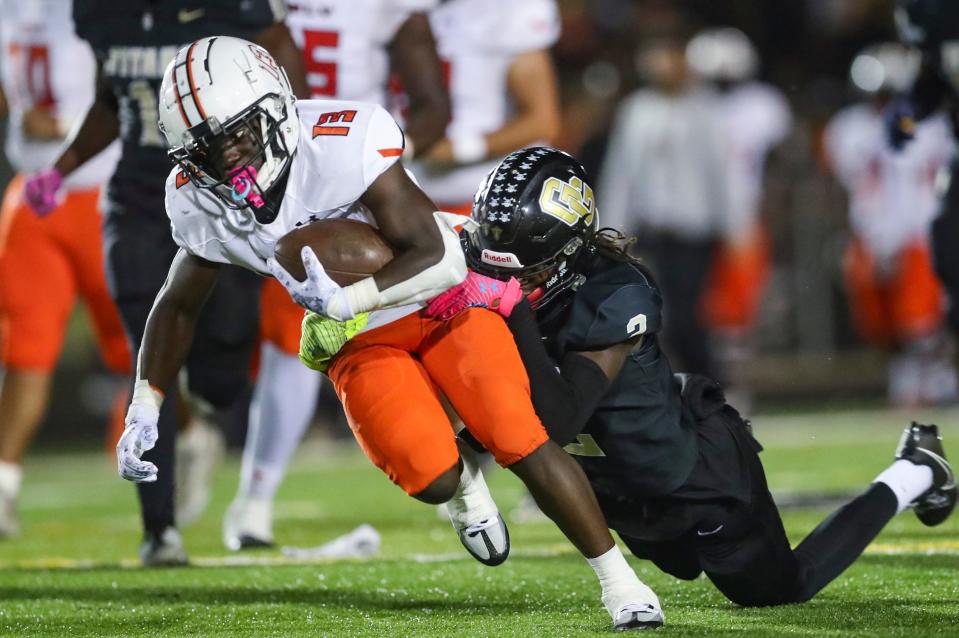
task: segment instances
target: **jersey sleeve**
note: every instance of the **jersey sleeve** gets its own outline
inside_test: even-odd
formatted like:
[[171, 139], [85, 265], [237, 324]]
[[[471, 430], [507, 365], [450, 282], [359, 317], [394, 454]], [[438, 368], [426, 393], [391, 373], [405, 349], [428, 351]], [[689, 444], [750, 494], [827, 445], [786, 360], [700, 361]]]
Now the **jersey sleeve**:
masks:
[[399, 160], [405, 147], [405, 140], [401, 130], [395, 121], [383, 107], [376, 106], [370, 117], [363, 145], [363, 172], [364, 190], [370, 186], [379, 176]]
[[658, 333], [661, 328], [662, 297], [652, 281], [633, 266], [625, 264], [586, 282], [576, 293], [567, 327], [564, 351], [582, 351], [603, 349], [629, 340], [641, 335]]
[[555, 0], [523, 0], [519, 2], [507, 2], [508, 10], [503, 14], [499, 36], [500, 44], [508, 54], [514, 55], [551, 48], [560, 36], [560, 16]]

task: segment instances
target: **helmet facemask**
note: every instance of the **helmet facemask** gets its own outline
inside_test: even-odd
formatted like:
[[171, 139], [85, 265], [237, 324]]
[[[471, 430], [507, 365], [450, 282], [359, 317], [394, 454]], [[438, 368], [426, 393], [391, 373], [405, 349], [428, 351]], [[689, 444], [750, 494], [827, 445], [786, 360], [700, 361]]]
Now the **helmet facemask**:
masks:
[[280, 129], [290, 116], [286, 103], [281, 96], [271, 93], [262, 97], [227, 122], [222, 123], [214, 116], [184, 132], [182, 145], [171, 149], [168, 154], [179, 164], [197, 187], [210, 191], [229, 208], [236, 210], [248, 209], [260, 218], [274, 219], [279, 207], [279, 197], [270, 197], [272, 190], [286, 173], [292, 157], [292, 149], [288, 148]]

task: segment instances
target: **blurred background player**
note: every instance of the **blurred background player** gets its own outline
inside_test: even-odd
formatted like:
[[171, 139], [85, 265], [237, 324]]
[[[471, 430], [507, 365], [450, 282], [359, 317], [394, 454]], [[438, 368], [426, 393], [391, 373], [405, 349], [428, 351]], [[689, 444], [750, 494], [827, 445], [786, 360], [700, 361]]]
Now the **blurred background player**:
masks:
[[[91, 44], [97, 59], [97, 77], [94, 102], [67, 147], [56, 157], [52, 167], [34, 174], [26, 183], [28, 201], [41, 216], [51, 211], [63, 180], [119, 136], [122, 142], [122, 157], [107, 187], [104, 230], [108, 283], [134, 351], [138, 350], [147, 316], [176, 252], [164, 206], [164, 183], [171, 166], [158, 125], [158, 90], [164, 69], [182, 43], [213, 33], [231, 34], [253, 39], [272, 52], [288, 72], [298, 94], [305, 94], [301, 57], [282, 20], [286, 14], [271, 0], [249, 0], [236, 7], [217, 2], [160, 2], [136, 0], [119, 4], [93, 0], [77, 0], [73, 6], [77, 33]], [[250, 310], [257, 305], [260, 281], [255, 275], [232, 267], [216, 288], [199, 320], [196, 343], [185, 367], [185, 382], [195, 400], [193, 414], [209, 416], [214, 408], [226, 408], [247, 387], [250, 356], [257, 337], [258, 313]], [[187, 558], [174, 518], [174, 474], [168, 469], [155, 482], [138, 485], [145, 536], [139, 555], [145, 566], [186, 563]], [[166, 401], [160, 419], [167, 422], [158, 443], [146, 456], [165, 468], [173, 468], [176, 400]], [[188, 466], [196, 470], [214, 455], [209, 449], [194, 454]]]
[[772, 85], [755, 80], [759, 64], [758, 54], [747, 36], [737, 28], [725, 27], [701, 31], [691, 39], [686, 51], [689, 64], [693, 71], [717, 91], [716, 104], [725, 127], [728, 149], [726, 158], [730, 206], [730, 231], [720, 239], [703, 300], [705, 320], [713, 336], [713, 350], [716, 360], [716, 371], [728, 395], [735, 395], [734, 404], [747, 414], [750, 410], [751, 399], [745, 366], [753, 354], [751, 338], [770, 264], [770, 241], [762, 217], [764, 205], [764, 169], [768, 153], [786, 137], [792, 126], [790, 107], [784, 95]]
[[713, 376], [715, 372], [705, 323], [700, 314], [700, 304], [719, 240], [728, 239], [734, 246], [745, 232], [742, 216], [733, 215], [729, 167], [732, 150], [727, 138], [727, 124], [712, 92], [697, 83], [686, 61], [686, 39], [676, 32], [654, 36], [642, 44], [636, 57], [639, 75], [647, 85], [624, 99], [618, 110], [601, 172], [597, 196], [603, 203], [604, 224], [641, 238], [636, 250], [654, 266], [664, 295], [672, 301], [667, 313], [665, 339], [666, 347], [682, 370]]
[[476, 188], [490, 170], [508, 153], [531, 144], [554, 139], [559, 134], [560, 110], [556, 75], [549, 50], [560, 35], [559, 13], [554, 0], [527, 0], [517, 3], [505, 0], [447, 0], [429, 15], [448, 86], [452, 108], [452, 118], [445, 130], [445, 137], [414, 163], [412, 169], [423, 189], [442, 210], [469, 215]]
[[[310, 96], [370, 102], [386, 106], [388, 73], [392, 71], [404, 86], [407, 106], [405, 122], [406, 158], [428, 150], [441, 138], [449, 115], [449, 102], [426, 11], [436, 5], [436, 0], [306, 0], [290, 4], [287, 24], [302, 53]], [[295, 304], [281, 285], [271, 278], [262, 284], [260, 374], [254, 394], [238, 492], [223, 521], [223, 540], [228, 549], [269, 546], [273, 543], [273, 501], [291, 458], [313, 416], [322, 377], [300, 363], [298, 356], [303, 309]]]
[[897, 43], [889, 42], [868, 47], [854, 59], [850, 72], [851, 83], [868, 100], [843, 109], [832, 118], [826, 130], [824, 147], [828, 164], [849, 194], [849, 219], [852, 235], [844, 266], [852, 317], [861, 336], [872, 345], [894, 348], [898, 352], [889, 365], [888, 397], [892, 404], [905, 407], [942, 402], [956, 397], [956, 374], [945, 349], [943, 292], [933, 270], [929, 244], [929, 228], [939, 204], [936, 186], [937, 177], [956, 152], [952, 131], [944, 114], [928, 117], [917, 125], [912, 142], [899, 152], [889, 146], [882, 114], [894, 94], [911, 86], [918, 64], [918, 56]]
[[104, 363], [118, 375], [129, 373], [130, 355], [120, 319], [109, 295], [104, 274], [98, 188], [110, 176], [120, 151], [116, 143], [68, 178], [51, 214], [42, 220], [33, 215], [23, 198], [24, 174], [48, 166], [70, 128], [92, 102], [95, 61], [89, 47], [74, 34], [69, 2], [49, 2], [42, 0], [4, 0], [0, 5], [4, 17], [0, 25], [3, 62], [2, 82], [9, 106], [9, 124], [5, 152], [12, 165], [22, 174], [7, 185], [0, 217], [0, 354], [5, 371], [0, 384], [0, 537], [16, 534], [19, 527], [15, 507], [20, 485], [22, 457], [42, 419], [50, 399], [52, 374], [77, 296], [84, 298]]
[[[895, 18], [900, 37], [904, 42], [918, 48], [921, 53], [921, 62], [917, 76], [904, 99], [897, 100], [890, 104], [887, 114], [891, 142], [896, 147], [902, 147], [915, 136], [916, 122], [938, 112], [945, 112], [954, 123], [959, 120], [959, 101], [956, 96], [959, 89], [959, 56], [955, 55], [955, 43], [959, 36], [959, 4], [948, 0], [897, 0]], [[946, 317], [954, 330], [959, 330], [959, 249], [959, 180], [954, 179], [959, 158], [954, 157], [949, 170], [951, 177], [938, 214], [933, 222], [931, 235], [935, 269], [951, 299]]]

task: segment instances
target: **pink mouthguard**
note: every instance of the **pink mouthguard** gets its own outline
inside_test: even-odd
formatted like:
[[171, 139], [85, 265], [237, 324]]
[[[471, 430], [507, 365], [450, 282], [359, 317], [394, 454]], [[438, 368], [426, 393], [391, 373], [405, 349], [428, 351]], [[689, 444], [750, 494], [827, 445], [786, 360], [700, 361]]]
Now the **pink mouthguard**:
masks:
[[231, 172], [230, 183], [232, 185], [231, 196], [234, 201], [239, 203], [247, 199], [254, 208], [261, 208], [265, 203], [259, 193], [254, 190], [253, 186], [256, 182], [257, 170], [254, 166], [249, 165], [232, 170]]

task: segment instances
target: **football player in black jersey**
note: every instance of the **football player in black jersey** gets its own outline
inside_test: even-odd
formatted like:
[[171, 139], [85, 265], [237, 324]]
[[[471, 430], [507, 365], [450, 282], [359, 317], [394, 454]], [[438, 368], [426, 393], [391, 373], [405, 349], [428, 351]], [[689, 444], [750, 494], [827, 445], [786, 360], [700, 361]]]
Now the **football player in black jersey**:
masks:
[[[890, 141], [894, 147], [899, 147], [911, 140], [915, 130], [915, 122], [939, 111], [948, 113], [955, 132], [959, 133], [959, 3], [954, 0], [897, 0], [895, 19], [902, 40], [922, 51], [920, 70], [912, 88], [904, 98], [893, 102], [887, 113], [889, 124]], [[954, 330], [959, 331], [959, 180], [955, 179], [959, 165], [959, 157], [955, 157], [950, 168], [951, 178], [939, 215], [932, 224], [932, 244], [935, 267], [950, 297], [948, 319]]]
[[466, 307], [486, 306], [505, 314], [493, 289], [510, 289], [492, 280], [519, 280], [526, 298], [509, 312], [507, 318], [530, 377], [534, 406], [552, 438], [577, 457], [592, 484], [608, 522], [636, 556], [652, 560], [661, 570], [686, 580], [704, 572], [729, 599], [741, 605], [771, 605], [807, 601], [850, 565], [895, 514], [913, 506], [923, 524], [938, 525], [953, 511], [957, 496], [955, 477], [945, 458], [936, 425], [907, 426], [893, 462], [864, 493], [837, 511], [792, 550], [768, 488], [751, 428], [725, 400], [718, 384], [702, 376], [674, 375], [658, 344], [663, 300], [650, 271], [626, 253], [624, 239], [612, 230], [599, 230], [596, 204], [586, 173], [573, 157], [554, 149], [530, 148], [511, 154], [490, 174], [475, 198], [471, 226], [461, 236], [472, 272], [458, 294], [441, 296], [427, 311], [447, 319]]
[[[46, 203], [53, 202], [63, 179], [119, 136], [123, 154], [105, 192], [104, 239], [108, 282], [136, 356], [150, 309], [177, 251], [165, 212], [164, 183], [172, 165], [158, 125], [158, 91], [166, 65], [182, 44], [216, 33], [253, 40], [271, 52], [286, 69], [296, 94], [307, 95], [302, 58], [283, 22], [286, 10], [280, 0], [126, 0], [120, 3], [103, 0], [74, 0], [73, 15], [78, 35], [89, 42], [98, 60], [96, 98], [72, 139], [51, 168], [31, 176], [25, 188], [28, 201], [42, 214]], [[192, 396], [216, 408], [227, 407], [249, 383], [250, 356], [258, 334], [258, 313], [259, 277], [237, 268], [221, 279], [201, 315], [185, 375]], [[185, 564], [187, 557], [174, 521], [174, 476], [164, 471], [155, 482], [138, 484], [145, 538], [139, 554], [144, 565]], [[176, 401], [165, 401], [161, 414], [160, 439], [144, 457], [162, 467], [173, 467]]]

